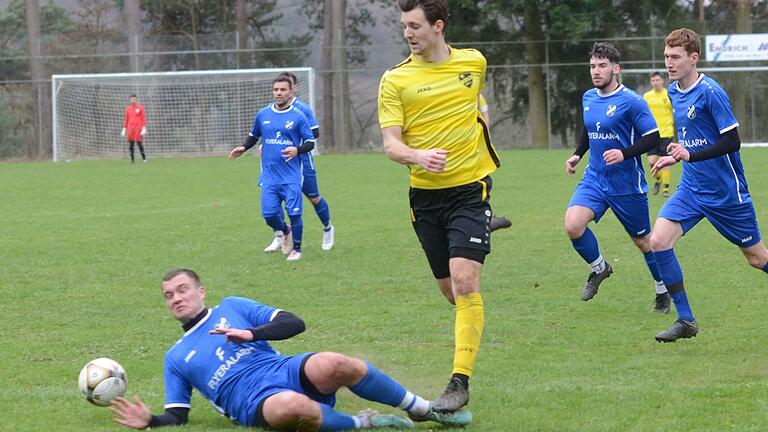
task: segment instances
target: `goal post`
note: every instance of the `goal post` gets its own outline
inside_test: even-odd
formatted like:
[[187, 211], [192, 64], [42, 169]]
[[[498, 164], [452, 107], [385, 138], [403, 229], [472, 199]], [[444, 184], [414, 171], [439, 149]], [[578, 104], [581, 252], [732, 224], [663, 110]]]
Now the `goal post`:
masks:
[[[745, 118], [736, 118], [739, 122], [739, 133], [742, 143], [742, 147], [768, 147], [768, 104], [768, 66], [724, 66], [720, 67], [704, 67], [696, 69], [715, 79], [725, 90], [734, 104], [735, 91], [740, 87], [734, 84], [738, 78], [742, 80], [741, 88], [746, 92], [743, 96]], [[641, 94], [650, 89], [649, 81], [650, 73], [660, 72], [668, 82], [668, 76], [666, 71], [663, 67], [658, 69], [649, 68], [623, 69], [621, 73], [621, 81], [634, 90]]]
[[297, 76], [299, 88], [296, 95], [315, 109], [315, 74], [313, 68], [271, 68], [172, 72], [52, 75], [52, 120], [53, 160], [114, 159], [128, 157], [128, 143], [120, 133], [123, 126], [125, 108], [128, 104], [130, 95], [134, 93], [146, 112], [147, 130], [144, 140], [147, 153], [150, 157], [173, 157], [222, 155], [243, 142], [250, 131], [256, 112], [273, 101], [272, 92], [272, 80], [281, 72], [291, 72]]

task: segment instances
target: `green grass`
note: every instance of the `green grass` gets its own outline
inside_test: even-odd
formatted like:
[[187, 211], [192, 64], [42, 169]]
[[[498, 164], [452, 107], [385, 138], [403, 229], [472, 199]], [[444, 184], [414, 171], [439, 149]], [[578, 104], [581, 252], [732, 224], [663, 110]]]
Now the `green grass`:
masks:
[[[120, 361], [128, 371], [129, 393], [139, 393], [156, 413], [163, 404], [162, 357], [181, 330], [165, 309], [159, 291], [161, 274], [175, 265], [199, 270], [208, 289], [210, 305], [229, 295], [247, 296], [294, 312], [305, 319], [309, 330], [293, 339], [273, 344], [281, 351], [332, 350], [366, 358], [423, 396], [434, 398], [448, 381], [452, 356], [453, 311], [439, 293], [408, 220], [407, 170], [378, 155], [330, 155], [317, 158], [322, 192], [330, 203], [338, 244], [330, 253], [320, 251], [320, 225], [311, 209], [305, 217], [304, 259], [294, 264], [261, 252], [272, 236], [259, 214], [256, 158], [159, 160], [133, 166], [124, 161], [0, 164], [0, 431], [118, 431], [107, 409], [92, 407], [77, 392], [79, 369], [91, 358], [106, 356]], [[511, 217], [514, 226], [493, 236], [493, 251], [483, 272], [486, 326], [472, 387], [473, 431], [768, 431], [768, 399], [766, 274], [749, 267], [739, 252], [704, 222], [679, 242], [677, 249], [701, 332], [697, 338], [673, 344], [657, 344], [652, 337], [675, 319], [650, 313], [654, 289], [642, 257], [611, 214], [593, 229], [615, 271], [592, 302], [578, 300], [588, 269], [572, 249], [561, 225], [565, 207], [578, 178], [564, 175], [565, 151], [517, 151], [503, 153], [503, 167], [494, 175], [493, 204], [496, 212]], [[748, 149], [742, 151], [760, 223], [768, 227], [768, 150]], [[187, 431], [236, 430], [196, 394]], [[337, 408], [350, 412], [374, 405], [342, 391]], [[664, 199], [651, 196], [653, 216]]]

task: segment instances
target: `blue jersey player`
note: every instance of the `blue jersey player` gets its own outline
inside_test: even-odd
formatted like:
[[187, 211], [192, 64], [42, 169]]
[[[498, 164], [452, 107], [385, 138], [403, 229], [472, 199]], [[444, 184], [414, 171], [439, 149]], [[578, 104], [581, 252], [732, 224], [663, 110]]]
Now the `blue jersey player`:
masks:
[[[290, 104], [290, 92], [292, 84], [289, 78], [278, 76], [273, 83], [274, 103], [260, 110], [257, 114], [245, 145], [234, 148], [229, 154], [229, 159], [235, 159], [254, 146], [260, 137], [262, 141], [261, 152], [261, 175], [259, 183], [262, 188], [261, 199], [262, 215], [267, 223], [273, 230], [284, 233], [282, 245], [283, 254], [288, 254], [287, 260], [292, 261], [301, 259], [301, 242], [303, 233], [301, 188], [303, 178], [301, 158], [296, 156], [310, 152], [314, 147], [315, 139], [312, 133], [306, 116]], [[291, 222], [289, 227], [285, 222], [283, 216], [283, 202]]]
[[[326, 199], [320, 195], [317, 179], [317, 175], [313, 157], [311, 152], [301, 154], [304, 177], [302, 187], [303, 194], [307, 197], [314, 207], [315, 211], [323, 226], [323, 236], [321, 246], [322, 250], [331, 250], [334, 244], [334, 227], [331, 223], [329, 206]], [[292, 83], [292, 88], [290, 94], [291, 99], [290, 103], [304, 114], [308, 120], [315, 139], [319, 137], [319, 125], [313, 112], [309, 105], [295, 95], [297, 91], [298, 80], [295, 74], [288, 72], [282, 72], [279, 76], [285, 76], [291, 79]], [[276, 232], [275, 238], [270, 245], [265, 248], [263, 252], [273, 252], [279, 250], [282, 239], [280, 232]]]
[[583, 107], [584, 129], [578, 149], [566, 162], [566, 170], [569, 175], [575, 173], [575, 167], [588, 149], [590, 153], [589, 162], [582, 180], [576, 188], [568, 205], [564, 222], [565, 228], [574, 248], [592, 269], [580, 298], [586, 302], [595, 296], [601, 282], [611, 275], [613, 270], [600, 253], [597, 240], [587, 225], [592, 221], [598, 222], [609, 207], [613, 211], [637, 247], [641, 250], [656, 285], [656, 304], [654, 310], [666, 313], [669, 309], [669, 296], [659, 274], [650, 245], [650, 223], [646, 181], [640, 155], [657, 145], [659, 140], [658, 128], [647, 104], [638, 94], [618, 83], [620, 53], [613, 45], [606, 43], [595, 43], [589, 55], [590, 73], [594, 87], [583, 94]]
[[339, 388], [346, 387], [359, 397], [403, 409], [416, 421], [435, 421], [450, 426], [463, 426], [471, 423], [471, 413], [465, 410], [449, 415], [440, 414], [432, 410], [429, 402], [414, 394], [367, 362], [332, 352], [307, 353], [290, 356], [279, 354], [267, 341], [287, 339], [304, 331], [304, 322], [294, 314], [244, 298], [227, 297], [217, 307], [205, 308], [206, 290], [195, 271], [176, 268], [163, 277], [162, 292], [170, 314], [182, 323], [184, 334], [167, 352], [164, 359], [165, 413], [154, 416], [136, 395], [132, 401], [120, 397], [113, 402], [112, 410], [118, 423], [138, 429], [187, 423], [194, 388], [221, 413], [240, 425], [290, 431], [345, 430], [380, 427], [399, 428], [413, 428], [412, 421], [403, 416], [393, 414], [383, 415], [366, 409], [355, 416], [334, 410], [335, 394]]
[[698, 334], [698, 325], [693, 316], [683, 284], [683, 274], [673, 249], [675, 242], [704, 218], [708, 219], [717, 231], [742, 251], [750, 265], [768, 273], [768, 251], [763, 244], [740, 156], [740, 140], [737, 130], [739, 125], [732, 112], [728, 96], [716, 81], [698, 72], [696, 67], [700, 54], [699, 36], [690, 29], [676, 29], [665, 38], [664, 60], [672, 82], [668, 91], [674, 112], [677, 140], [668, 146], [669, 156], [661, 158], [653, 168], [654, 172], [683, 160], [683, 173], [677, 190], [662, 208], [655, 223], [651, 243], [663, 278], [671, 294], [678, 313], [678, 320], [669, 328], [656, 335], [656, 341], [673, 342], [681, 338], [689, 338]]

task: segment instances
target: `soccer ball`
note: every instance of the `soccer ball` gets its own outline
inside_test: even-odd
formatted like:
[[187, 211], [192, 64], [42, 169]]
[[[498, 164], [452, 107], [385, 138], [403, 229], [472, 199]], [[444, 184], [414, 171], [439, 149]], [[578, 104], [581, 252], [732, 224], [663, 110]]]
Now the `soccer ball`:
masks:
[[108, 358], [98, 358], [87, 363], [80, 372], [78, 382], [80, 391], [87, 400], [93, 404], [99, 406], [108, 406], [112, 400], [125, 394], [126, 388], [126, 374], [124, 369], [120, 364], [113, 360]]

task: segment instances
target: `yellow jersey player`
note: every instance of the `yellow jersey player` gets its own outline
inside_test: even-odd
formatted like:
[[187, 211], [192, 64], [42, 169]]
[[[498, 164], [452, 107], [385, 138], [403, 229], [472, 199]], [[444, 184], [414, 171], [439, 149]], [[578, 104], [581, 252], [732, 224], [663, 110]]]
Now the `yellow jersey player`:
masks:
[[[648, 153], [648, 162], [652, 168], [661, 156], [667, 156], [667, 146], [673, 141], [674, 133], [674, 116], [671, 104], [662, 74], [659, 72], [653, 72], [650, 77], [650, 82], [652, 89], [642, 95], [647, 103], [656, 122], [659, 128], [660, 139], [658, 147], [651, 149]], [[657, 195], [661, 189], [664, 197], [669, 197], [670, 171], [667, 166], [654, 175], [655, 181], [652, 194]]]
[[454, 413], [469, 402], [469, 383], [483, 331], [484, 306], [480, 291], [480, 275], [485, 257], [490, 251], [490, 222], [492, 214], [489, 199], [492, 184], [489, 175], [498, 167], [498, 158], [491, 144], [487, 127], [479, 112], [479, 95], [485, 81], [486, 59], [479, 51], [472, 49], [455, 49], [446, 44], [444, 34], [448, 13], [447, 0], [397, 0], [401, 13], [400, 21], [411, 52], [408, 58], [382, 75], [379, 89], [378, 112], [385, 153], [391, 160], [409, 166], [411, 220], [439, 288], [448, 301], [455, 305], [455, 346], [452, 376], [446, 389], [432, 404], [434, 411]]

